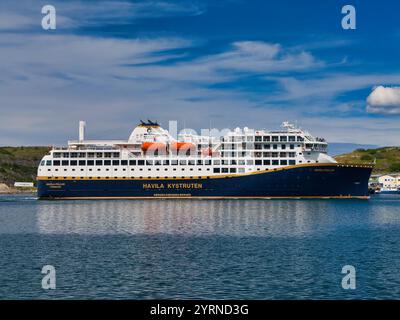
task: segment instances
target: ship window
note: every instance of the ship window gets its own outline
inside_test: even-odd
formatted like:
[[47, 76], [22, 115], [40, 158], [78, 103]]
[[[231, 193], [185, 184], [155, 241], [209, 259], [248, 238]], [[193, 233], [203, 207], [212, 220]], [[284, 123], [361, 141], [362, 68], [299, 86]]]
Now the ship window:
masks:
[[154, 163], [154, 165], [161, 165], [161, 160], [155, 160]]
[[263, 139], [264, 142], [269, 142], [270, 140], [270, 136], [264, 136]]
[[255, 136], [255, 141], [257, 142], [261, 142], [262, 141], [262, 137], [260, 136]]
[[62, 166], [68, 166], [69, 165], [69, 161], [67, 160], [63, 160], [62, 162]]
[[263, 147], [265, 149], [270, 149], [271, 145], [270, 147], [270, 144], [264, 144]]
[[277, 144], [273, 144], [273, 148], [275, 151], [278, 147], [278, 145]]
[[104, 152], [104, 157], [107, 158], [111, 158], [111, 153], [107, 152], [105, 154]]
[[253, 165], [253, 160], [248, 160], [246, 161], [247, 165]]
[[279, 165], [279, 161], [277, 160], [272, 160], [272, 165]]
[[86, 165], [86, 161], [84, 160], [79, 160], [79, 166], [85, 166]]
[[119, 158], [120, 153], [118, 152], [114, 152], [113, 155], [114, 158]]
[[128, 161], [126, 160], [121, 160], [121, 165], [124, 166], [128, 165]]
[[294, 136], [290, 136], [288, 137], [289, 139], [288, 138], [289, 142], [293, 142], [296, 141], [296, 137]]
[[240, 173], [244, 173], [245, 172], [245, 168], [239, 168], [238, 171]]
[[262, 161], [260, 160], [255, 160], [255, 165], [262, 165]]
[[271, 164], [270, 160], [263, 160], [263, 165], [270, 165]]
[[294, 149], [294, 145], [292, 144], [290, 144], [290, 149]]
[[53, 156], [55, 158], [60, 158], [61, 157], [61, 153], [54, 153]]
[[51, 169], [48, 169], [48, 171], [51, 171]]
[[213, 163], [215, 165], [220, 165], [220, 160], [214, 160]]
[[78, 153], [74, 152], [72, 153], [71, 154], [71, 158], [77, 158], [78, 157]]
[[283, 158], [287, 157], [287, 153], [285, 152], [281, 152], [280, 155], [281, 158]]
[[89, 158], [94, 158], [95, 154], [96, 153], [91, 153], [93, 152], [87, 154], [88, 159]]
[[146, 160], [146, 165], [153, 165], [153, 161], [151, 160]]
[[188, 160], [188, 165], [195, 165], [195, 160]]
[[100, 167], [99, 169], [98, 167], [97, 171], [101, 171]]
[[222, 160], [222, 165], [229, 165], [229, 160]]
[[272, 136], [272, 142], [278, 142], [279, 138], [278, 136]]
[[78, 156], [80, 158], [85, 158], [86, 157], [86, 153], [79, 153]]
[[224, 173], [228, 173], [228, 168], [221, 168], [221, 172]]
[[295, 165], [295, 160], [289, 160], [289, 165]]
[[60, 161], [58, 160], [54, 160], [53, 163], [54, 166], [60, 166]]
[[63, 158], [69, 158], [69, 155], [71, 154], [67, 153], [63, 153]]
[[118, 166], [119, 164], [119, 160], [113, 160], [112, 163], [113, 166]]
[[282, 142], [286, 142], [287, 140], [287, 136], [280, 136], [280, 141]]
[[88, 160], [87, 163], [88, 166], [94, 166], [94, 160]]
[[163, 160], [163, 165], [169, 165], [169, 160]]
[[211, 165], [211, 160], [205, 160], [204, 163], [206, 165]]
[[96, 158], [102, 158], [103, 157], [103, 153], [96, 153]]
[[178, 160], [171, 160], [171, 165], [178, 165]]
[[302, 142], [300, 141], [304, 141], [304, 138], [300, 137], [302, 136], [297, 136], [297, 141]]
[[285, 150], [286, 149], [286, 145], [284, 144], [282, 144], [281, 147], [281, 149]]
[[84, 171], [84, 169], [80, 169], [80, 171]]
[[236, 173], [236, 168], [230, 168], [230, 173]]
[[136, 160], [129, 160], [129, 165], [132, 165], [130, 166], [135, 165], [136, 165]]
[[282, 165], [287, 165], [287, 160], [281, 160], [280, 163]]
[[180, 160], [179, 164], [182, 165], [186, 165], [186, 160]]
[[237, 163], [237, 161], [235, 160], [231, 160], [231, 165], [236, 165]]
[[277, 158], [279, 154], [278, 152], [272, 152], [271, 156], [274, 158]]
[[295, 157], [295, 152], [289, 152], [289, 157], [293, 157], [291, 158]]
[[71, 160], [70, 162], [70, 166], [77, 166], [77, 160]]
[[245, 160], [240, 160], [238, 161], [239, 165], [245, 165]]
[[111, 160], [104, 160], [104, 165], [107, 166], [111, 165]]
[[143, 160], [138, 160], [138, 165], [140, 166], [144, 165], [145, 161]]
[[102, 166], [103, 165], [103, 161], [101, 160], [96, 160], [96, 166]]
[[42, 160], [40, 164], [42, 166], [46, 165], [45, 164], [45, 160]]
[[197, 160], [197, 165], [203, 165], [203, 161], [201, 160]]

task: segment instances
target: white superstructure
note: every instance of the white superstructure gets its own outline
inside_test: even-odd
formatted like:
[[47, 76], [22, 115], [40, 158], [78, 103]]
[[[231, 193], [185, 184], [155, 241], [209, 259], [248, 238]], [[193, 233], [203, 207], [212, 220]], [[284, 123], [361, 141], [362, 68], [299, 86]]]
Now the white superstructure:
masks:
[[38, 176], [54, 177], [115, 178], [147, 178], [151, 177], [160, 178], [198, 177], [202, 176], [231, 175], [255, 172], [262, 170], [272, 170], [282, 167], [314, 163], [336, 163], [334, 159], [327, 154], [327, 144], [324, 139], [314, 137], [306, 131], [286, 122], [282, 126], [282, 130], [276, 131], [244, 129], [237, 128], [218, 138], [207, 136], [201, 136], [189, 133], [183, 133], [175, 140], [166, 129], [151, 121], [147, 123], [142, 122], [134, 129], [128, 140], [85, 140], [85, 123], [80, 121], [79, 141], [69, 141], [67, 148], [54, 148], [43, 158], [38, 169]]

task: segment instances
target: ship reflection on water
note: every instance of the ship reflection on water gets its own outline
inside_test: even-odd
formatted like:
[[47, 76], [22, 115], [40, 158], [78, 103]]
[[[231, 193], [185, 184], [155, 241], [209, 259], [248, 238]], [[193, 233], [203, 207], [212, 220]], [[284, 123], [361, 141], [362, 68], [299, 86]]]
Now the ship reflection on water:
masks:
[[109, 234], [145, 234], [206, 235], [255, 236], [299, 236], [314, 232], [322, 226], [328, 227], [334, 222], [327, 212], [330, 205], [325, 201], [257, 201], [253, 200], [245, 201], [230, 200], [224, 201], [157, 200], [153, 201], [134, 201], [66, 202], [62, 203], [48, 202], [37, 207], [37, 225], [39, 233], [48, 234], [90, 234], [94, 235]]

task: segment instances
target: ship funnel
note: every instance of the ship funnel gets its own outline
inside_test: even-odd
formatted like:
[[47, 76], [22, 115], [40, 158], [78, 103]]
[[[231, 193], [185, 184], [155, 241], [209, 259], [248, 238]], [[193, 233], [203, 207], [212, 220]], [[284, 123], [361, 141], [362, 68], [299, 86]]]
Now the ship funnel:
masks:
[[79, 124], [79, 141], [81, 142], [85, 140], [85, 134], [86, 122], [84, 121], [80, 121]]

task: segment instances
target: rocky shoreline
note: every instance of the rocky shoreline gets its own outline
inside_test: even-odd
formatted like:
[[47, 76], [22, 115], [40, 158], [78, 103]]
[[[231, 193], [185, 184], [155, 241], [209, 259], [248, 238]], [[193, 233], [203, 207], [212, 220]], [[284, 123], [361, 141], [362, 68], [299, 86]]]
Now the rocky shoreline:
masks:
[[3, 183], [0, 183], [0, 194], [13, 194], [30, 193], [34, 193], [36, 192], [36, 188], [18, 188], [10, 187]]

